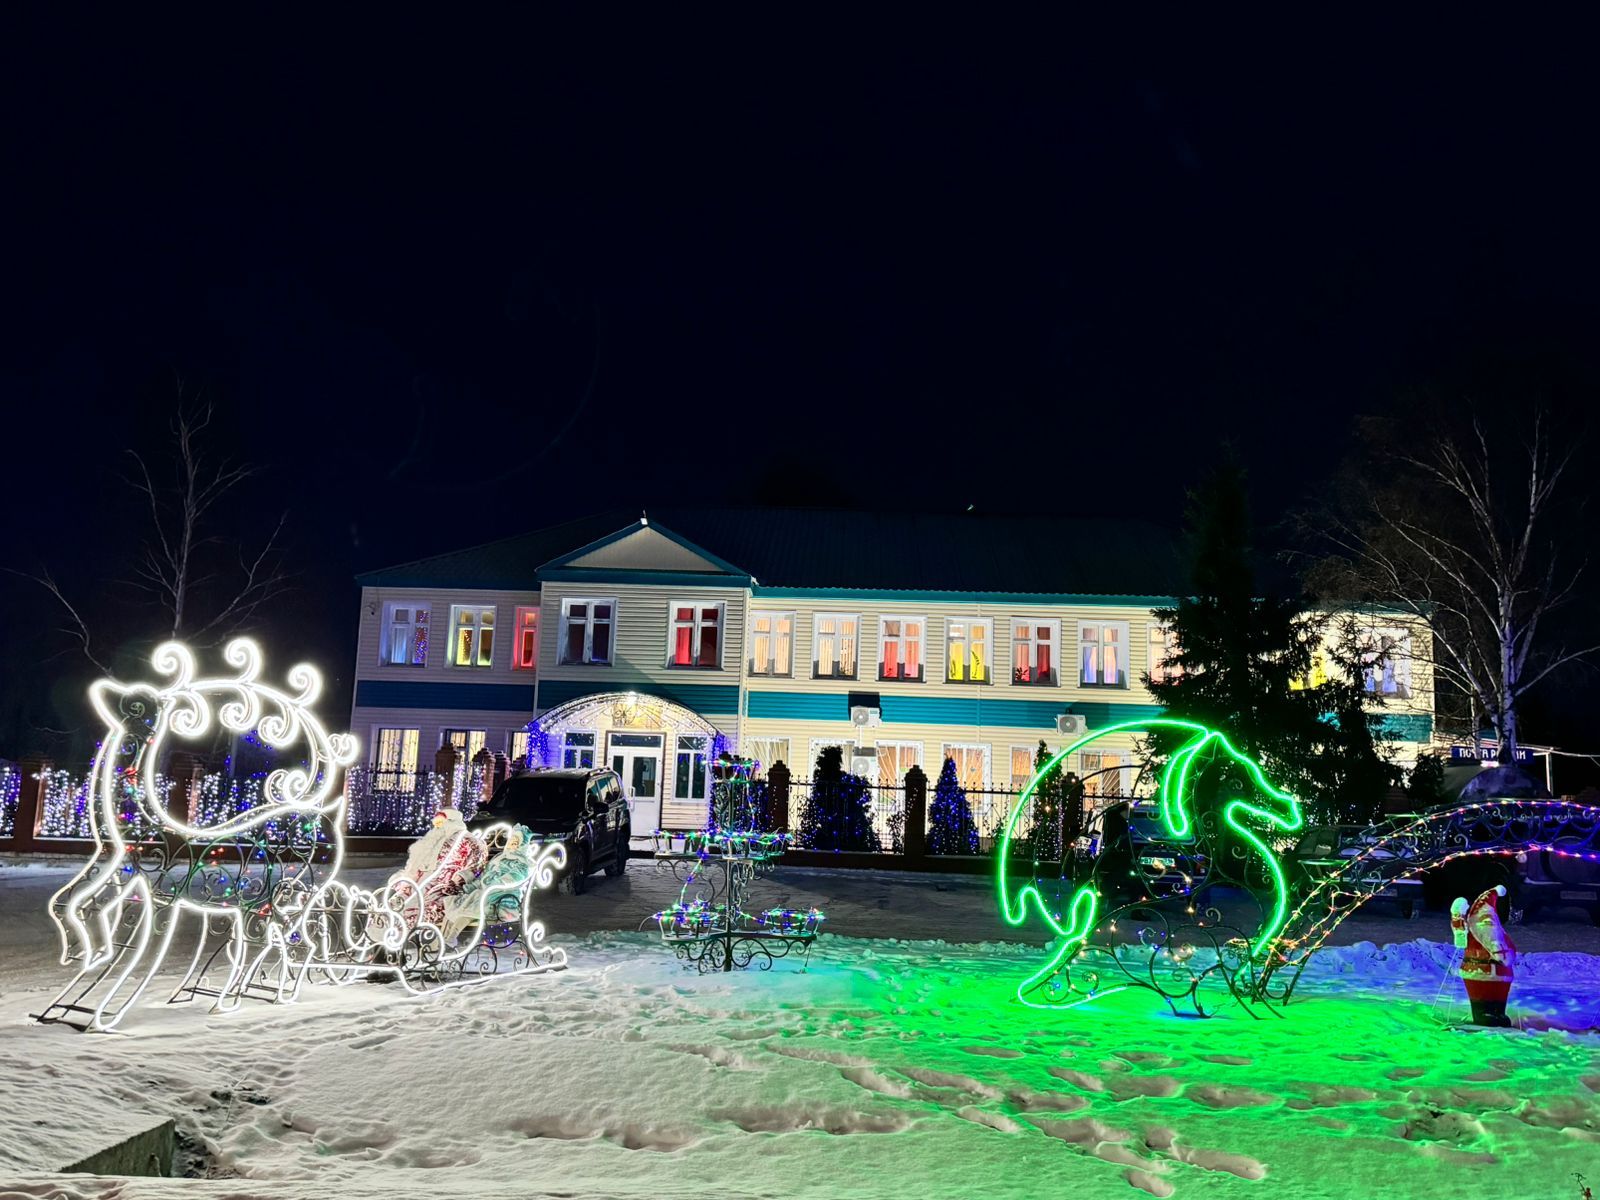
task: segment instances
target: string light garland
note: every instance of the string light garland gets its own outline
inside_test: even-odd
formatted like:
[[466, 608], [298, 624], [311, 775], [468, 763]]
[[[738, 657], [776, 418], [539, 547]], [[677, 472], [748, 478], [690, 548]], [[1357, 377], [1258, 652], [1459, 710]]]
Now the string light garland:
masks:
[[[101, 679], [90, 687], [90, 701], [106, 730], [86, 783], [47, 778], [47, 801], [63, 824], [84, 812], [95, 848], [89, 860], [49, 901], [65, 963], [79, 969], [38, 1018], [104, 1031], [118, 1026], [159, 973], [179, 926], [198, 920], [201, 936], [172, 1000], [210, 997], [216, 1011], [232, 1011], [247, 997], [290, 1001], [313, 973], [332, 982], [391, 976], [417, 992], [500, 973], [517, 974], [565, 965], [565, 954], [543, 945], [544, 930], [527, 908], [532, 890], [549, 886], [566, 855], [560, 844], [541, 845], [520, 827], [497, 826], [473, 835], [477, 870], [443, 928], [436, 912], [416, 912], [402, 887], [369, 892], [342, 880], [346, 797], [338, 788], [339, 776], [358, 756], [354, 737], [328, 731], [310, 709], [323, 688], [320, 674], [304, 663], [289, 670], [287, 690], [261, 682], [261, 649], [243, 637], [227, 644], [222, 655], [235, 674], [197, 679], [192, 652], [177, 642], [160, 645], [150, 660], [164, 682], [157, 685]], [[224, 789], [201, 782], [182, 817], [169, 812], [171, 783], [156, 772], [168, 740], [200, 740], [216, 729], [277, 752], [303, 746], [304, 758]], [[222, 930], [223, 941], [205, 956], [214, 928]]]

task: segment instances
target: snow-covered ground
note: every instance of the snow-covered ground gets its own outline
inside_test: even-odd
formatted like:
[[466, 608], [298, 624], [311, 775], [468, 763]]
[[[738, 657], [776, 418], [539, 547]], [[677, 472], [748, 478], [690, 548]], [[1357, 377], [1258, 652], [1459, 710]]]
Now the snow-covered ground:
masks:
[[[292, 1007], [252, 1006], [230, 1017], [156, 1005], [138, 1013], [125, 1034], [84, 1035], [26, 1020], [62, 981], [43, 907], [62, 870], [0, 867], [0, 1195], [61, 1196], [573, 1196], [954, 1197], [1118, 1196], [1577, 1197], [1574, 1171], [1600, 1181], [1600, 1035], [1575, 1031], [1600, 1023], [1600, 960], [1573, 950], [1600, 947], [1592, 930], [1569, 921], [1513, 931], [1529, 953], [1512, 1004], [1533, 1031], [1461, 1033], [1443, 1027], [1436, 998], [1460, 994], [1442, 973], [1441, 919], [1363, 918], [1357, 943], [1327, 950], [1281, 1019], [1229, 1011], [1209, 1022], [1171, 1018], [1154, 998], [1131, 990], [1061, 1014], [1022, 1009], [1012, 998], [1017, 979], [1038, 965], [1039, 947], [1006, 942], [985, 880], [781, 870], [761, 898], [828, 907], [831, 922], [809, 965], [704, 977], [685, 970], [650, 933], [625, 932], [675, 891], [638, 862], [623, 883], [598, 879], [590, 896], [547, 898], [547, 918], [574, 965], [564, 973], [491, 982], [416, 1000], [379, 984], [313, 991]], [[106, 1180], [50, 1173], [136, 1125], [169, 1116], [209, 1155], [212, 1180]]]

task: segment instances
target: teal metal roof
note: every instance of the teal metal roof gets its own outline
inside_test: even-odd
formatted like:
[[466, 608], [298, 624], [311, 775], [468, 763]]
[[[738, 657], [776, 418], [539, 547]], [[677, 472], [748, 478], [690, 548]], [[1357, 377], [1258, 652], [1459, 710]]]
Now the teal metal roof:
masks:
[[[809, 509], [651, 508], [648, 513], [651, 526], [750, 575], [760, 591], [801, 593], [824, 590], [905, 594], [908, 600], [942, 594], [1136, 598], [1153, 603], [1179, 594], [1185, 586], [1176, 536], [1151, 524], [1130, 520], [1032, 515], [928, 514]], [[573, 521], [536, 532], [361, 575], [357, 580], [367, 586], [536, 588], [539, 567], [637, 524], [637, 513], [609, 513]]]

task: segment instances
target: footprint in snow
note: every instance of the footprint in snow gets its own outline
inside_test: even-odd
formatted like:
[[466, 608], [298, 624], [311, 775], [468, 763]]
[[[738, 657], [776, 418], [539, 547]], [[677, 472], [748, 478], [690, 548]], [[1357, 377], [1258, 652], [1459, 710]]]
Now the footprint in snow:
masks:
[[1022, 1052], [1008, 1047], [986, 1046], [966, 1046], [961, 1048], [967, 1053], [980, 1056], [985, 1056], [1006, 1059], [1022, 1058]]
[[1253, 1064], [1253, 1059], [1245, 1056], [1226, 1054], [1209, 1054], [1200, 1056], [1201, 1061], [1222, 1065], [1247, 1066]]
[[1184, 1092], [1185, 1098], [1213, 1109], [1227, 1109], [1270, 1106], [1279, 1102], [1280, 1098], [1248, 1088], [1224, 1085], [1206, 1084], [1202, 1085], [1192, 1085]]

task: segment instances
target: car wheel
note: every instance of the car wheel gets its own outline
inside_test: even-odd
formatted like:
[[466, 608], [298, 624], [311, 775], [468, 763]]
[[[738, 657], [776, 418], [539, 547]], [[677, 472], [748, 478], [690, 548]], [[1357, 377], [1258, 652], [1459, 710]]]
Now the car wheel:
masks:
[[588, 853], [582, 849], [574, 853], [571, 867], [560, 882], [560, 890], [569, 895], [580, 895], [586, 890], [589, 867]]
[[628, 863], [629, 848], [631, 837], [631, 827], [626, 825], [622, 829], [615, 847], [613, 860], [605, 869], [606, 876], [614, 878], [619, 877], [625, 873]]

